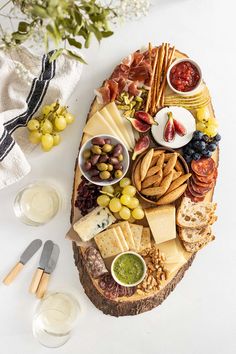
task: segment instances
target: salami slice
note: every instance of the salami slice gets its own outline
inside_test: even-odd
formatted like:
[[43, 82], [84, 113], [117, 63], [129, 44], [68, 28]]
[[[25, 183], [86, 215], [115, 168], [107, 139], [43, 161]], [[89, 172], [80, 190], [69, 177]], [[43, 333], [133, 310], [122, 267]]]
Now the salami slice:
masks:
[[215, 181], [217, 177], [217, 168], [215, 168], [209, 175], [205, 176], [195, 175], [195, 178], [201, 182], [206, 183], [210, 183], [215, 182]]
[[215, 168], [215, 161], [211, 158], [202, 158], [198, 161], [192, 160], [191, 165], [192, 170], [198, 175], [201, 176], [207, 176], [213, 172]]
[[192, 174], [191, 179], [193, 180], [194, 184], [195, 184], [202, 187], [207, 187], [205, 188], [209, 187], [213, 188], [215, 183], [214, 180], [212, 182], [208, 183], [201, 182], [196, 176], [195, 174]]
[[196, 202], [194, 203], [200, 202], [204, 200], [205, 196], [197, 197], [193, 196], [189, 190], [188, 187], [185, 192], [186, 197], [190, 198], [192, 202]]
[[188, 182], [188, 189], [192, 196], [197, 197], [202, 197], [203, 195], [202, 194], [195, 191], [193, 189], [190, 182], [189, 184]]
[[107, 270], [104, 262], [99, 252], [96, 248], [92, 247], [88, 247], [85, 252], [85, 260], [87, 268], [89, 272], [92, 276], [94, 279], [98, 278], [102, 275], [109, 272]]
[[194, 183], [192, 179], [191, 178], [190, 184], [193, 190], [197, 193], [204, 195], [208, 193], [211, 189], [211, 187], [207, 186], [209, 187], [203, 187], [198, 185]]

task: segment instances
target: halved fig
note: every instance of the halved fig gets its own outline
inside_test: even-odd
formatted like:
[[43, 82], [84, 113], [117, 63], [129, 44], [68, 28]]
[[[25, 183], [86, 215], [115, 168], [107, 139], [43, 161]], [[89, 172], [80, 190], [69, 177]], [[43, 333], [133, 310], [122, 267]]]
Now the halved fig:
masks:
[[151, 115], [144, 111], [137, 111], [135, 114], [135, 118], [144, 122], [151, 125], [156, 124], [157, 126], [157, 123]]
[[183, 124], [174, 118], [173, 120], [176, 133], [181, 136], [183, 136], [187, 134], [187, 131]]
[[149, 148], [150, 144], [150, 139], [148, 135], [146, 135], [141, 137], [140, 137], [138, 141], [136, 142], [133, 153], [132, 158], [132, 160], [135, 160], [138, 155], [139, 155], [147, 149]]
[[173, 115], [172, 112], [167, 112], [168, 118], [167, 122], [164, 129], [164, 139], [166, 142], [170, 142], [174, 140], [175, 134], [175, 128], [173, 119]]
[[136, 130], [141, 133], [144, 133], [148, 131], [149, 129], [150, 131], [151, 125], [149, 124], [147, 124], [142, 121], [135, 118], [126, 117], [131, 123], [135, 130]]

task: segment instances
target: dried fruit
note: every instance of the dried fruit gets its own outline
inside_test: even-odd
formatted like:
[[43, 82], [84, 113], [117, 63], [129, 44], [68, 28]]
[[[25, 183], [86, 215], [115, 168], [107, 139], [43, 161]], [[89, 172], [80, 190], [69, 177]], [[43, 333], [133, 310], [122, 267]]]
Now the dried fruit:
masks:
[[186, 129], [182, 123], [175, 119], [173, 119], [175, 131], [178, 135], [183, 136], [187, 134], [187, 130]]
[[137, 130], [139, 132], [144, 133], [148, 131], [149, 129], [150, 131], [151, 126], [150, 124], [144, 123], [145, 122], [139, 120], [135, 118], [126, 117], [131, 123], [135, 130]]
[[137, 156], [149, 148], [150, 144], [150, 140], [149, 136], [145, 135], [145, 136], [140, 137], [138, 141], [137, 141], [133, 151], [132, 160], [135, 160]]
[[101, 189], [101, 187], [97, 185], [93, 184], [88, 181], [83, 177], [80, 179], [82, 179], [78, 187], [77, 192], [77, 196], [75, 202], [75, 207], [77, 207], [80, 211], [82, 216], [86, 215], [91, 209], [97, 206], [97, 198]]
[[164, 140], [167, 142], [172, 142], [175, 136], [175, 127], [174, 125], [173, 116], [172, 112], [167, 112], [168, 118], [167, 122], [164, 129]]
[[153, 125], [153, 124], [157, 125], [157, 123], [151, 115], [144, 111], [139, 111], [135, 113], [135, 118], [137, 118], [137, 119], [142, 121], [148, 124]]

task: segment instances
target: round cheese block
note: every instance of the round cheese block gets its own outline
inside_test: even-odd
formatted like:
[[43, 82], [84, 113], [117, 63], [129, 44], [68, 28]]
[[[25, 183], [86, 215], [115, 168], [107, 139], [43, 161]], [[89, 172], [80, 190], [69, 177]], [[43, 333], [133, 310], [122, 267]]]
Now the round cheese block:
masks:
[[[187, 144], [192, 138], [193, 134], [196, 129], [195, 119], [191, 112], [184, 108], [176, 106], [169, 106], [171, 107], [166, 107], [162, 109], [155, 115], [155, 120], [159, 125], [153, 125], [151, 130], [153, 137], [157, 143], [165, 147], [173, 148], [174, 149], [179, 148]], [[170, 142], [166, 142], [164, 139], [164, 130], [168, 119], [167, 112], [172, 112], [173, 116], [176, 120], [183, 124], [187, 131], [187, 135], [181, 136], [176, 133], [174, 139]]]

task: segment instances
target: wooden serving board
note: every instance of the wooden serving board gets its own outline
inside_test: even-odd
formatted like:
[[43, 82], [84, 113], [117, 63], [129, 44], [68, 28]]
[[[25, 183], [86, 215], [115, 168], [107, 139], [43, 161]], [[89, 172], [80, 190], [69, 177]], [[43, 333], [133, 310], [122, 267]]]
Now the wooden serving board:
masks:
[[[111, 300], [105, 297], [96, 280], [91, 277], [87, 270], [83, 254], [84, 248], [77, 245], [75, 241], [73, 241], [73, 248], [75, 264], [79, 272], [80, 280], [86, 294], [97, 308], [101, 310], [104, 314], [108, 314], [114, 316], [119, 316], [136, 315], [146, 311], [148, 311], [161, 304], [174, 289], [178, 283], [183, 277], [186, 271], [191, 265], [195, 257], [196, 253], [191, 253], [185, 252], [186, 263], [174, 273], [164, 282], [162, 287], [159, 291], [155, 291], [142, 295], [136, 293], [130, 297], [120, 297], [114, 300]], [[70, 220], [72, 225], [81, 217], [80, 211], [75, 207], [75, 203], [78, 187], [81, 181], [81, 173], [78, 164], [78, 156], [75, 163], [75, 165], [73, 190], [71, 202], [71, 216]], [[95, 98], [91, 105], [87, 120], [97, 111], [103, 108], [103, 106], [97, 103]], [[77, 238], [75, 232], [72, 227], [67, 236], [72, 240]], [[176, 50], [175, 58], [187, 58], [188, 56]], [[213, 194], [213, 189], [206, 196], [205, 200], [212, 200]], [[81, 141], [80, 146], [87, 140], [86, 134], [83, 134]], [[214, 159], [218, 165], [218, 151], [213, 154]], [[210, 102], [209, 107], [214, 117], [214, 110]], [[167, 87], [166, 94], [173, 94]]]

